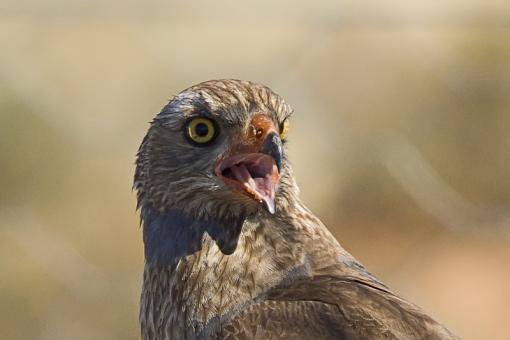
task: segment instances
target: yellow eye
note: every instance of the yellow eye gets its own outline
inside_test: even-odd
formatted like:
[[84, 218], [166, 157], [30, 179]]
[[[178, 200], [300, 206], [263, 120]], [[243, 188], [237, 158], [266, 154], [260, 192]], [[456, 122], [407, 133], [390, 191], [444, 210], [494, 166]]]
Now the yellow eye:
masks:
[[289, 131], [290, 125], [289, 119], [287, 119], [283, 121], [280, 126], [280, 138], [281, 140], [285, 140], [287, 136]]
[[193, 118], [187, 123], [186, 130], [188, 137], [194, 142], [199, 144], [203, 144], [212, 141], [215, 136], [216, 136], [215, 125], [212, 120], [205, 118], [199, 117], [201, 118]]

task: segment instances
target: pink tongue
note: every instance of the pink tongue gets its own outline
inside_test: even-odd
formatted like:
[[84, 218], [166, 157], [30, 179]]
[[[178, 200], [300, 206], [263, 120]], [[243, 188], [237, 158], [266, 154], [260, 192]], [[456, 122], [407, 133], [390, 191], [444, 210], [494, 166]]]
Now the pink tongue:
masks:
[[271, 173], [266, 174], [264, 178], [253, 178], [244, 164], [240, 163], [242, 164], [235, 165], [231, 167], [231, 170], [237, 180], [241, 182], [250, 192], [254, 192], [258, 199], [266, 204], [267, 209], [271, 214], [275, 214], [275, 205], [274, 201], [275, 195], [275, 186], [271, 178]]

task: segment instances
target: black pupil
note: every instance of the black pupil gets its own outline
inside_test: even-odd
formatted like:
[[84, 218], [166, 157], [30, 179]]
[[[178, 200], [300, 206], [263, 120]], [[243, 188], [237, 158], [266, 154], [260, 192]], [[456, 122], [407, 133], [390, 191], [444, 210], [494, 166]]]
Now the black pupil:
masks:
[[204, 123], [198, 123], [195, 127], [195, 132], [198, 136], [203, 137], [207, 135], [209, 131], [209, 130], [208, 126]]

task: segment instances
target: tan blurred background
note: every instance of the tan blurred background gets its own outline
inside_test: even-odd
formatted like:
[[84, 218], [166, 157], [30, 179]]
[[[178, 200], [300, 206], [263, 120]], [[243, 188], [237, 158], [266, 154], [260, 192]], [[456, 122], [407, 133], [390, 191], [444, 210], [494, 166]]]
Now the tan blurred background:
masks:
[[420, 305], [466, 339], [510, 339], [510, 2], [480, 0], [429, 2], [405, 1], [256, 1], [241, 7], [234, 1], [194, 1], [188, 4], [165, 1], [28, 1], [3, 0], [0, 4], [0, 339], [138, 339], [137, 310], [143, 262], [141, 235], [131, 186], [135, 153], [151, 119], [173, 94], [197, 82], [215, 78], [240, 78], [264, 83], [283, 95], [295, 110], [290, 137], [290, 151], [304, 200], [327, 223], [344, 246], [393, 289]]

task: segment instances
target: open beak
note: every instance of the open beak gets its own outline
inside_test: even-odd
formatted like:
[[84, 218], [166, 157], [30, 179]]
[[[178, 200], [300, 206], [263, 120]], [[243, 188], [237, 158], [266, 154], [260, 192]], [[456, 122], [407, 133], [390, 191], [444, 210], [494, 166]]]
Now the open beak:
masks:
[[272, 214], [276, 212], [275, 201], [275, 195], [279, 181], [281, 172], [283, 155], [282, 142], [272, 123], [266, 116], [256, 115], [252, 121], [254, 136], [248, 136], [244, 142], [234, 148], [235, 151], [230, 152], [229, 156], [219, 161], [215, 170], [216, 175], [227, 185], [264, 204], [268, 211]]

